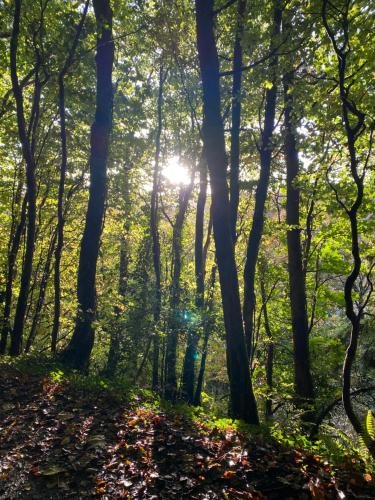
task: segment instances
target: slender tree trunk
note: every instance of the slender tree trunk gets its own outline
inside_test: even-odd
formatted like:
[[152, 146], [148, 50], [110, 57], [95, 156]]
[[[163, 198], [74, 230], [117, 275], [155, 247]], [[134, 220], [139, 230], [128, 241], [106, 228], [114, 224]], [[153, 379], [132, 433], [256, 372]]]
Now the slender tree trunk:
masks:
[[181, 398], [189, 404], [193, 404], [194, 396], [195, 372], [195, 363], [197, 351], [198, 335], [194, 326], [193, 325], [192, 331], [188, 330], [187, 344], [184, 358], [182, 375], [181, 386]]
[[62, 357], [65, 363], [75, 368], [83, 370], [87, 369], [91, 352], [94, 342], [94, 330], [92, 326], [96, 308], [96, 293], [95, 286], [97, 261], [105, 207], [106, 189], [106, 177], [112, 119], [113, 90], [112, 85], [112, 71], [114, 55], [114, 45], [112, 37], [112, 11], [108, 0], [94, 0], [93, 2], [97, 26], [96, 76], [97, 80], [96, 105], [95, 118], [91, 130], [90, 185], [85, 227], [81, 243], [77, 285], [78, 311], [73, 336]]
[[310, 364], [309, 341], [309, 328], [305, 281], [300, 233], [301, 232], [299, 216], [300, 208], [300, 191], [296, 183], [298, 179], [299, 167], [299, 162], [296, 141], [296, 130], [293, 122], [294, 100], [292, 91], [293, 79], [293, 73], [287, 73], [284, 78], [284, 100], [285, 106], [284, 123], [285, 127], [284, 140], [284, 151], [287, 174], [287, 191], [286, 210], [288, 261], [289, 283], [289, 290], [293, 338], [295, 394], [300, 401], [313, 400], [314, 392]]
[[150, 351], [152, 343], [152, 337], [150, 336], [147, 342], [145, 350], [142, 359], [141, 363], [135, 374], [134, 381], [133, 381], [135, 385], [137, 384], [142, 374], [146, 364]]
[[180, 188], [178, 210], [173, 229], [172, 245], [173, 263], [173, 271], [171, 287], [170, 304], [170, 315], [168, 325], [166, 344], [165, 373], [165, 380], [164, 395], [167, 400], [175, 401], [177, 396], [177, 384], [176, 365], [178, 338], [178, 332], [181, 326], [181, 312], [179, 308], [180, 304], [181, 286], [180, 282], [182, 265], [182, 232], [189, 201], [193, 187], [193, 181], [189, 186]]
[[337, 14], [330, 11], [331, 5], [327, 0], [323, 0], [322, 7], [322, 21], [336, 55], [342, 116], [347, 144], [347, 149], [349, 157], [349, 168], [355, 190], [354, 199], [350, 206], [343, 200], [334, 184], [330, 183], [339, 204], [349, 218], [351, 233], [351, 250], [353, 262], [353, 267], [345, 282], [344, 292], [346, 315], [351, 324], [351, 332], [343, 366], [343, 382], [342, 397], [344, 408], [349, 420], [357, 434], [364, 436], [367, 445], [371, 454], [375, 458], [375, 449], [374, 442], [363, 427], [353, 407], [351, 397], [351, 380], [352, 368], [355, 360], [361, 329], [361, 318], [373, 290], [373, 286], [368, 274], [369, 292], [363, 304], [356, 308], [353, 295], [355, 285], [360, 273], [362, 264], [360, 252], [358, 226], [358, 212], [363, 202], [364, 192], [364, 185], [367, 163], [363, 166], [361, 174], [359, 171], [359, 162], [357, 154], [357, 141], [359, 137], [363, 138], [363, 134], [365, 130], [365, 114], [359, 109], [349, 93], [353, 82], [352, 77], [347, 77], [347, 57], [350, 51], [349, 20], [349, 1], [340, 13], [340, 23], [339, 27], [340, 35], [334, 32], [329, 20], [330, 16], [335, 17], [335, 27], [337, 22]]
[[[315, 200], [318, 182], [319, 176], [315, 180], [313, 192], [311, 196], [311, 200], [308, 207], [306, 219], [305, 232], [305, 237], [303, 243], [301, 244], [302, 248], [303, 271], [306, 281], [306, 276], [309, 262], [311, 245], [313, 236], [314, 213], [315, 205]], [[324, 160], [325, 155], [322, 159]]]
[[159, 166], [161, 143], [162, 121], [163, 90], [164, 76], [163, 65], [161, 62], [159, 74], [159, 88], [157, 106], [157, 124], [155, 144], [155, 158], [153, 178], [153, 188], [151, 196], [150, 229], [152, 240], [153, 263], [155, 278], [155, 292], [153, 312], [154, 327], [153, 346], [152, 379], [152, 387], [154, 391], [158, 390], [160, 381], [159, 376], [159, 361], [160, 341], [158, 332], [161, 312], [161, 275], [160, 252], [160, 244], [158, 226], [159, 215], [158, 204], [158, 197], [159, 179], [160, 175]]
[[208, 181], [207, 176], [207, 165], [203, 153], [200, 164], [200, 184], [197, 203], [195, 227], [195, 272], [196, 292], [195, 301], [197, 308], [202, 308], [204, 304], [205, 259], [204, 250], [204, 245], [203, 241], [204, 237], [204, 220], [207, 195], [207, 185]]
[[[121, 238], [120, 246], [119, 275], [118, 290], [122, 303], [124, 304], [128, 288], [130, 253], [130, 247], [129, 236], [131, 224], [129, 214], [131, 213], [130, 206], [131, 208], [129, 177], [130, 168], [125, 171], [124, 188], [124, 197], [125, 215], [124, 232]], [[124, 322], [122, 318], [122, 313], [121, 309], [117, 305], [114, 309], [115, 320], [111, 330], [110, 341], [110, 345], [105, 373], [106, 377], [111, 377], [116, 373], [117, 367], [123, 351], [123, 345], [122, 341], [124, 333]]]
[[[207, 166], [202, 153], [200, 164], [200, 186], [197, 203], [195, 230], [195, 277], [196, 285], [195, 304], [199, 318], [203, 318], [205, 269], [205, 263], [203, 242], [204, 234], [204, 219], [207, 194]], [[194, 325], [189, 330], [183, 368], [181, 392], [182, 399], [192, 405], [194, 398], [195, 368], [195, 363], [197, 351], [198, 335]]]
[[208, 289], [208, 296], [206, 306], [205, 314], [203, 319], [204, 323], [204, 330], [201, 361], [197, 379], [196, 390], [195, 389], [193, 404], [198, 407], [201, 403], [201, 395], [203, 386], [207, 355], [208, 353], [208, 345], [210, 336], [213, 328], [214, 318], [212, 313], [214, 301], [214, 291], [216, 276], [216, 265], [214, 265], [211, 270], [211, 274], [210, 281]]
[[14, 279], [16, 262], [21, 240], [21, 238], [25, 228], [27, 208], [27, 195], [25, 195], [22, 202], [20, 217], [19, 221], [11, 241], [10, 249], [8, 257], [6, 283], [5, 298], [4, 311], [2, 323], [0, 346], [0, 354], [5, 354], [6, 350], [8, 336], [11, 332], [11, 327], [10, 320], [13, 291], [13, 283]]
[[22, 88], [19, 83], [17, 69], [17, 58], [18, 42], [20, 27], [21, 5], [21, 0], [15, 0], [15, 6], [12, 33], [10, 47], [10, 63], [12, 87], [16, 103], [16, 107], [18, 131], [20, 141], [22, 148], [23, 157], [26, 165], [26, 174], [27, 196], [28, 207], [27, 212], [27, 228], [26, 247], [24, 263], [22, 271], [20, 289], [15, 314], [14, 325], [11, 336], [10, 355], [19, 355], [22, 351], [22, 343], [25, 317], [34, 253], [36, 213], [35, 161], [27, 133], [25, 120]]
[[266, 334], [267, 341], [266, 356], [266, 380], [267, 386], [269, 393], [265, 405], [265, 416], [267, 419], [271, 417], [272, 413], [272, 400], [271, 396], [273, 388], [273, 373], [274, 351], [274, 344], [273, 337], [270, 326], [268, 312], [268, 306], [267, 304], [268, 300], [265, 287], [264, 266], [262, 266], [262, 274], [260, 278], [260, 285], [263, 309], [264, 326]]
[[29, 334], [25, 346], [25, 352], [28, 353], [35, 339], [41, 315], [45, 299], [48, 283], [49, 278], [51, 273], [51, 264], [56, 242], [56, 233], [54, 230], [49, 247], [45, 264], [40, 282], [39, 289], [38, 297], [36, 302], [34, 314]]
[[60, 268], [64, 239], [64, 226], [65, 222], [64, 209], [65, 182], [67, 166], [67, 142], [66, 125], [65, 102], [65, 88], [64, 79], [72, 63], [75, 52], [84, 23], [89, 5], [89, 0], [87, 0], [71, 47], [64, 65], [58, 76], [59, 94], [60, 137], [61, 145], [61, 160], [59, 184], [57, 210], [57, 243], [55, 251], [54, 276], [54, 312], [53, 325], [51, 337], [51, 351], [55, 354], [59, 334], [61, 303]]
[[230, 204], [226, 175], [226, 156], [223, 123], [221, 113], [219, 74], [219, 63], [214, 33], [213, 10], [213, 0], [196, 0], [197, 43], [203, 90], [203, 110], [204, 120], [203, 131], [205, 152], [210, 176], [212, 199], [212, 209], [213, 227], [221, 289], [225, 328], [226, 333], [228, 378], [230, 383], [231, 403], [231, 414], [233, 418], [237, 418], [253, 424], [259, 423], [256, 403], [252, 387], [246, 349], [242, 319], [238, 279], [232, 239]]
[[[244, 295], [243, 312], [246, 341], [249, 359], [252, 360], [253, 352], [253, 337], [255, 306], [255, 277], [257, 260], [264, 226], [264, 212], [269, 182], [273, 148], [272, 139], [274, 128], [277, 93], [277, 73], [278, 57], [276, 53], [271, 59], [269, 68], [270, 80], [272, 83], [272, 88], [266, 90], [264, 122], [264, 127], [261, 138], [260, 157], [260, 173], [255, 196], [255, 205], [252, 225], [248, 241], [245, 267], [244, 272]], [[280, 33], [282, 14], [282, 9], [279, 0], [274, 0], [273, 28], [270, 47], [272, 52], [277, 43], [277, 38]]]
[[246, 0], [238, 0], [237, 9], [237, 23], [233, 55], [233, 71], [232, 94], [232, 113], [231, 136], [230, 165], [230, 195], [231, 213], [232, 235], [233, 242], [236, 242], [236, 228], [239, 200], [239, 179], [240, 157], [240, 135], [241, 113], [241, 95], [242, 73], [243, 60], [242, 53], [242, 40], [244, 29], [244, 20], [246, 8]]

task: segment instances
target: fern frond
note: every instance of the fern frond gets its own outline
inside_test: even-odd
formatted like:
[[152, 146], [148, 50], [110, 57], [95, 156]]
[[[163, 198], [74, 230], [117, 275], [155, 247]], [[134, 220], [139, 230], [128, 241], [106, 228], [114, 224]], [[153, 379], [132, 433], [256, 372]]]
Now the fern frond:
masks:
[[371, 410], [368, 410], [366, 418], [366, 431], [369, 437], [373, 440], [375, 440], [375, 420]]
[[368, 458], [369, 454], [368, 447], [366, 443], [367, 439], [366, 440], [366, 436], [360, 435], [358, 437], [358, 449], [360, 457], [365, 460], [366, 459]]

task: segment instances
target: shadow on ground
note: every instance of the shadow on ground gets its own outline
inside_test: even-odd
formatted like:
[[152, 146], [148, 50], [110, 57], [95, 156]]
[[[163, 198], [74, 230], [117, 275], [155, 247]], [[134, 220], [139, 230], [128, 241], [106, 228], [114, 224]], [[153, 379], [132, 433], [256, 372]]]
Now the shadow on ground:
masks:
[[375, 498], [374, 482], [363, 479], [363, 475], [341, 470], [338, 475], [318, 457], [305, 455], [301, 452], [279, 448], [269, 444], [249, 442], [234, 432], [213, 431], [193, 423], [185, 416], [154, 411], [139, 403], [122, 407], [104, 394], [96, 396], [50, 379], [27, 375], [7, 366], [0, 372], [0, 499], [82, 499], [86, 498], [173, 499], [275, 499], [341, 498]]

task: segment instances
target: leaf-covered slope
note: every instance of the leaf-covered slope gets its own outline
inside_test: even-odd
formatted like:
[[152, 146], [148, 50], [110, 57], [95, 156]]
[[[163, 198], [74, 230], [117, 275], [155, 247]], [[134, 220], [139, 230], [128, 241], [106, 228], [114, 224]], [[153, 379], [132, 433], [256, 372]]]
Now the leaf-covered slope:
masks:
[[343, 468], [339, 474], [318, 457], [306, 455], [296, 450], [288, 450], [242, 436], [235, 432], [210, 429], [203, 424], [192, 423], [186, 416], [155, 410], [139, 401], [123, 406], [109, 398], [105, 393], [99, 396], [47, 377], [33, 376], [3, 365], [0, 376], [0, 498], [8, 499], [17, 498], [46, 499], [51, 498], [156, 498], [227, 499], [252, 498], [256, 499], [305, 498], [354, 498], [359, 494], [364, 498], [375, 498], [375, 489], [371, 476], [352, 472]]

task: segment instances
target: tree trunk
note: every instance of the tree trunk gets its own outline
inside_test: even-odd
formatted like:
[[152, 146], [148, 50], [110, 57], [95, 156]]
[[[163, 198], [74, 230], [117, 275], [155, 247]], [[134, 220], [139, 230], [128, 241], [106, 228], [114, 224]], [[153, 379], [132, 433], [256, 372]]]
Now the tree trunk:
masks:
[[21, 208], [20, 218], [11, 242], [7, 265], [6, 287], [5, 294], [5, 300], [0, 343], [0, 354], [5, 354], [6, 350], [8, 336], [11, 332], [11, 327], [10, 320], [13, 291], [13, 282], [15, 274], [15, 268], [22, 235], [24, 231], [26, 221], [27, 203], [27, 195], [24, 195]]
[[[204, 231], [204, 219], [207, 194], [207, 166], [205, 162], [204, 155], [202, 154], [200, 165], [200, 186], [197, 203], [195, 230], [195, 278], [196, 284], [195, 305], [199, 319], [203, 317], [205, 268], [205, 263], [203, 243]], [[187, 345], [184, 359], [181, 390], [181, 397], [191, 405], [194, 400], [195, 364], [197, 351], [198, 335], [194, 324], [188, 333]]]
[[203, 108], [204, 120], [203, 131], [205, 152], [210, 176], [212, 199], [212, 209], [213, 227], [220, 281], [226, 335], [227, 353], [227, 365], [231, 397], [231, 416], [253, 424], [259, 423], [256, 403], [251, 382], [242, 321], [238, 279], [232, 239], [230, 204], [226, 175], [226, 156], [223, 123], [221, 113], [219, 74], [219, 64], [214, 32], [213, 13], [213, 0], [196, 0], [197, 43], [203, 91]]
[[233, 242], [235, 242], [237, 237], [236, 228], [239, 200], [239, 179], [240, 157], [240, 134], [241, 112], [241, 95], [242, 73], [243, 60], [242, 53], [242, 40], [244, 29], [244, 20], [246, 8], [246, 0], [238, 0], [237, 11], [237, 22], [234, 47], [233, 56], [233, 71], [232, 94], [232, 112], [231, 135], [230, 166], [230, 197], [231, 213], [232, 235]]
[[165, 77], [162, 63], [161, 62], [159, 73], [159, 88], [157, 106], [157, 124], [155, 144], [155, 158], [153, 178], [153, 188], [151, 196], [150, 229], [152, 240], [153, 263], [155, 278], [155, 292], [153, 312], [154, 327], [153, 346], [152, 377], [152, 389], [156, 391], [159, 387], [159, 361], [160, 341], [158, 333], [161, 310], [161, 275], [160, 252], [160, 244], [158, 226], [159, 213], [158, 206], [158, 193], [160, 172], [159, 165], [161, 143], [162, 121], [163, 85]]
[[165, 372], [165, 380], [164, 395], [167, 400], [175, 401], [177, 396], [177, 384], [176, 365], [178, 338], [178, 332], [181, 326], [181, 312], [179, 308], [180, 304], [181, 286], [180, 282], [182, 265], [182, 232], [189, 201], [193, 187], [193, 180], [188, 187], [180, 187], [178, 210], [174, 224], [172, 241], [173, 269], [170, 300], [170, 309], [166, 345]]
[[284, 101], [285, 105], [284, 124], [285, 128], [284, 137], [284, 151], [287, 175], [287, 191], [286, 210], [288, 258], [289, 290], [293, 338], [295, 393], [300, 402], [314, 399], [314, 392], [310, 364], [309, 341], [309, 323], [308, 319], [304, 269], [300, 234], [301, 230], [299, 218], [300, 208], [300, 191], [296, 183], [299, 171], [299, 162], [297, 149], [295, 124], [293, 123], [294, 99], [292, 92], [293, 80], [293, 73], [287, 73], [284, 78]]
[[204, 324], [204, 332], [202, 350], [202, 354], [199, 372], [198, 374], [196, 388], [193, 403], [195, 407], [201, 405], [201, 396], [203, 385], [206, 363], [207, 356], [208, 352], [208, 344], [212, 329], [213, 328], [214, 318], [212, 313], [214, 300], [214, 291], [216, 276], [216, 265], [213, 265], [211, 272], [210, 283], [209, 285], [207, 302], [205, 314], [203, 318]]
[[274, 350], [274, 343], [269, 321], [268, 310], [267, 302], [268, 302], [265, 286], [264, 266], [262, 266], [262, 274], [260, 278], [260, 283], [262, 302], [263, 310], [264, 326], [267, 339], [266, 360], [266, 378], [267, 388], [269, 392], [266, 400], [265, 409], [265, 416], [268, 420], [272, 415], [272, 400], [271, 396], [273, 388], [273, 372]]
[[[271, 59], [269, 68], [270, 80], [272, 83], [272, 88], [267, 89], [265, 101], [264, 128], [261, 136], [260, 159], [260, 173], [255, 196], [255, 205], [252, 225], [248, 241], [245, 267], [244, 272], [244, 295], [243, 312], [246, 341], [249, 359], [252, 360], [253, 352], [253, 336], [255, 305], [255, 275], [258, 256], [264, 225], [264, 212], [269, 182], [273, 148], [272, 139], [274, 128], [277, 93], [277, 73], [278, 57], [276, 53]], [[280, 32], [282, 13], [282, 9], [279, 0], [274, 0], [274, 7], [272, 36], [270, 45], [272, 54]]]
[[55, 251], [54, 276], [54, 312], [53, 325], [51, 337], [51, 351], [55, 354], [59, 333], [59, 328], [61, 305], [60, 268], [62, 252], [64, 244], [64, 226], [65, 222], [64, 213], [64, 203], [65, 181], [67, 166], [67, 148], [66, 125], [65, 102], [65, 88], [64, 79], [72, 63], [75, 52], [84, 23], [89, 5], [89, 0], [87, 0], [71, 47], [64, 65], [58, 76], [59, 94], [60, 137], [61, 145], [61, 160], [59, 184], [57, 208], [57, 243]]
[[54, 230], [50, 243], [45, 264], [40, 282], [39, 289], [38, 297], [36, 302], [34, 314], [29, 334], [25, 346], [25, 352], [28, 353], [35, 339], [40, 319], [42, 309], [44, 304], [47, 287], [51, 271], [51, 264], [56, 242], [56, 233]]
[[[124, 305], [126, 294], [127, 296], [129, 274], [130, 252], [130, 247], [129, 236], [131, 224], [130, 214], [131, 212], [130, 207], [131, 205], [129, 179], [130, 168], [126, 169], [124, 183], [125, 183], [124, 190], [125, 221], [124, 226], [124, 232], [121, 238], [120, 247], [119, 271], [118, 292]], [[110, 345], [106, 367], [104, 373], [107, 377], [111, 377], [115, 375], [117, 368], [123, 349], [123, 345], [122, 341], [124, 324], [121, 308], [117, 306], [114, 309], [114, 319], [111, 331], [110, 340]]]
[[112, 104], [113, 100], [112, 79], [112, 71], [114, 55], [114, 45], [112, 37], [112, 11], [108, 0], [94, 0], [93, 2], [97, 26], [96, 78], [97, 82], [95, 119], [91, 129], [90, 183], [89, 198], [84, 231], [81, 243], [77, 285], [78, 311], [73, 336], [62, 357], [65, 363], [75, 368], [83, 370], [87, 369], [94, 340], [94, 331], [92, 323], [95, 316], [96, 302], [96, 293], [95, 286], [97, 261], [105, 207], [106, 187], [106, 177], [112, 119]]
[[[22, 271], [20, 289], [16, 309], [13, 329], [11, 335], [10, 355], [19, 355], [22, 351], [22, 343], [25, 317], [34, 253], [36, 214], [36, 195], [35, 172], [35, 162], [30, 143], [27, 133], [24, 112], [23, 93], [19, 83], [17, 71], [17, 60], [18, 40], [20, 27], [21, 5], [21, 0], [15, 0], [15, 6], [12, 33], [10, 47], [10, 63], [12, 87], [16, 103], [17, 122], [19, 138], [21, 143], [23, 156], [26, 166], [27, 203], [28, 203], [27, 216], [27, 227], [26, 248], [23, 268]], [[38, 77], [36, 76], [36, 85], [38, 85]]]
[[[343, 381], [342, 398], [345, 411], [356, 433], [363, 436], [371, 454], [375, 458], [375, 451], [374, 442], [363, 427], [353, 407], [351, 399], [351, 375], [358, 345], [361, 327], [361, 317], [373, 291], [373, 287], [370, 277], [371, 268], [367, 276], [369, 288], [368, 296], [357, 309], [354, 303], [353, 293], [356, 281], [359, 276], [362, 265], [359, 244], [358, 221], [358, 211], [363, 203], [364, 191], [364, 182], [366, 171], [366, 163], [363, 167], [361, 175], [359, 171], [359, 163], [356, 143], [360, 136], [362, 141], [365, 128], [365, 114], [358, 109], [350, 94], [350, 90], [354, 81], [352, 76], [347, 76], [347, 57], [350, 51], [349, 22], [348, 7], [340, 12], [341, 17], [339, 26], [340, 36], [333, 31], [329, 21], [330, 7], [328, 0], [323, 0], [322, 7], [322, 21], [336, 56], [341, 107], [349, 160], [349, 168], [355, 190], [354, 199], [351, 205], [347, 206], [345, 201], [341, 199], [338, 191], [334, 184], [330, 183], [339, 204], [349, 218], [351, 233], [351, 250], [353, 262], [353, 267], [345, 282], [344, 292], [346, 315], [351, 324], [351, 332], [343, 366]], [[370, 150], [372, 141], [372, 133], [369, 138]], [[337, 24], [337, 20], [336, 11], [333, 15]]]
[[204, 222], [205, 210], [207, 195], [207, 185], [208, 181], [207, 176], [207, 165], [203, 152], [202, 155], [200, 165], [200, 184], [196, 210], [195, 233], [195, 274], [196, 290], [195, 303], [197, 308], [202, 308], [204, 304], [204, 291], [205, 269], [205, 265], [204, 246], [203, 242], [204, 236]]

